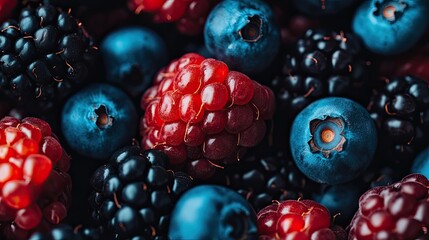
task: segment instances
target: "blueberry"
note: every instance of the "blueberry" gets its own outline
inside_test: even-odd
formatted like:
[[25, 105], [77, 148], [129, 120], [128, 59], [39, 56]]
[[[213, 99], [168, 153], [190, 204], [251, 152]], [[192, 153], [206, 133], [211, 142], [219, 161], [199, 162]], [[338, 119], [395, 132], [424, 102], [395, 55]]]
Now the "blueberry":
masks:
[[413, 173], [419, 173], [423, 175], [428, 178], [429, 178], [429, 146], [420, 152], [414, 161], [412, 166], [411, 171]]
[[118, 84], [135, 97], [140, 95], [150, 84], [155, 74], [161, 67], [167, 63], [167, 52], [165, 44], [161, 38], [156, 33], [149, 29], [141, 27], [128, 27], [116, 31], [107, 36], [102, 43], [100, 47], [101, 54], [104, 62], [107, 80], [110, 82]]
[[290, 138], [290, 144], [293, 158], [300, 170], [308, 177], [313, 180], [321, 183], [336, 184], [347, 182], [355, 178], [365, 170], [372, 161], [377, 145], [377, 134], [375, 124], [366, 109], [354, 101], [345, 98], [332, 97], [319, 100], [311, 104], [298, 114], [293, 123]]
[[220, 3], [212, 10], [207, 19], [204, 31], [205, 44], [207, 48], [216, 58], [225, 62], [230, 68], [247, 73], [253, 73], [260, 72], [268, 67], [275, 57], [279, 50], [280, 42], [280, 38], [279, 29], [276, 23], [272, 12], [267, 4], [259, 0], [225, 0]]
[[356, 1], [354, 0], [330, 0], [326, 1], [320, 0], [294, 0], [294, 3], [297, 8], [301, 11], [307, 14], [314, 16], [327, 15], [339, 13], [341, 11], [345, 9], [351, 5]]
[[67, 101], [63, 109], [61, 122], [62, 126], [62, 132], [67, 142], [72, 149], [82, 155], [96, 159], [107, 159], [117, 149], [131, 142], [136, 130], [137, 124], [137, 114], [134, 105], [126, 94], [120, 90], [112, 86], [105, 84], [92, 84], [74, 95]]
[[169, 238], [174, 239], [257, 239], [257, 234], [256, 215], [252, 208], [247, 201], [234, 191], [221, 186], [207, 185], [203, 185], [191, 189], [182, 196], [177, 203], [172, 213], [169, 231]]
[[412, 47], [420, 38], [423, 34], [429, 21], [429, 1], [425, 0], [372, 0], [363, 2], [356, 12], [353, 21], [353, 31], [362, 38], [364, 43], [368, 49], [376, 53], [387, 55], [402, 53]]
[[321, 193], [317, 193], [313, 195], [313, 199], [319, 203], [325, 206], [334, 217], [337, 213], [338, 214], [335, 218], [335, 223], [342, 225], [347, 225], [349, 224], [358, 208], [359, 199], [365, 188], [358, 181], [349, 182], [349, 183], [327, 186], [325, 187]]

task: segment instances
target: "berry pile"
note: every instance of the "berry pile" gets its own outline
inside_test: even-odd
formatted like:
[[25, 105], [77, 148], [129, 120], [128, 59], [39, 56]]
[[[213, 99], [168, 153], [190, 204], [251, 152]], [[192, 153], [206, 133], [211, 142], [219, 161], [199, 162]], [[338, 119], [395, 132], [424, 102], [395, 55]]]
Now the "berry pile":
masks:
[[429, 0], [288, 0], [0, 0], [0, 240], [99, 240], [110, 239], [139, 240], [190, 239], [383, 240], [429, 240], [429, 7]]

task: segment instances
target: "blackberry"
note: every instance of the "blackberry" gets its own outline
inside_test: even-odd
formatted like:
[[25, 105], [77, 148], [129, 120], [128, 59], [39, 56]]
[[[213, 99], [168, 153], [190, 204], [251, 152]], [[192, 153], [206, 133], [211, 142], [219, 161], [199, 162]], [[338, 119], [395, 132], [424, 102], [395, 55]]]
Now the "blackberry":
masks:
[[208, 182], [223, 185], [233, 189], [246, 198], [255, 210], [257, 212], [270, 204], [274, 201], [295, 200], [303, 197], [307, 198], [311, 196], [311, 192], [317, 190], [319, 185], [304, 176], [294, 164], [291, 158], [283, 151], [271, 149], [267, 151], [261, 151], [254, 153], [249, 152], [240, 162], [228, 165], [222, 171], [218, 171]]
[[77, 227], [73, 229], [70, 225], [61, 224], [49, 230], [49, 232], [45, 233], [38, 232], [33, 234], [28, 240], [65, 240], [63, 239], [72, 240], [82, 240], [101, 239], [100, 231], [97, 229], [89, 228]]
[[141, 153], [140, 147], [130, 146], [121, 149], [114, 153], [109, 162], [96, 170], [92, 178], [91, 183], [95, 191], [91, 194], [90, 201], [93, 208], [92, 217], [94, 223], [103, 229], [103, 239], [166, 239], [170, 214], [178, 197], [192, 185], [192, 179], [187, 175], [181, 172], [175, 172], [164, 168], [168, 162], [168, 157], [164, 152], [157, 150], [148, 150]]
[[[371, 63], [367, 60], [360, 41], [356, 36], [350, 33], [328, 31], [320, 29], [313, 30], [311, 29], [306, 32], [304, 37], [298, 40], [284, 56], [282, 69], [280, 74], [272, 80], [270, 85], [275, 92], [277, 104], [277, 108], [281, 124], [288, 128], [298, 112], [315, 100], [329, 96], [338, 96], [350, 98], [365, 105], [369, 99], [370, 93], [369, 89], [367, 85], [371, 75]], [[280, 129], [282, 134], [289, 129]]]
[[400, 178], [407, 174], [413, 160], [418, 152], [422, 150], [426, 146], [429, 141], [429, 85], [423, 80], [410, 76], [398, 77], [390, 79], [383, 79], [378, 86], [375, 87], [374, 92], [368, 107], [372, 117], [375, 121], [379, 132], [379, 145], [378, 152], [376, 156], [384, 166], [388, 166], [394, 168], [395, 172], [401, 175], [395, 176]]
[[41, 4], [36, 7], [28, 6], [22, 9], [17, 20], [11, 19], [3, 23], [0, 27], [0, 91], [9, 97], [16, 103], [20, 103], [27, 106], [36, 106], [46, 110], [58, 104], [75, 88], [84, 82], [87, 76], [90, 64], [93, 58], [95, 48], [79, 22], [68, 13], [56, 8], [49, 4]]

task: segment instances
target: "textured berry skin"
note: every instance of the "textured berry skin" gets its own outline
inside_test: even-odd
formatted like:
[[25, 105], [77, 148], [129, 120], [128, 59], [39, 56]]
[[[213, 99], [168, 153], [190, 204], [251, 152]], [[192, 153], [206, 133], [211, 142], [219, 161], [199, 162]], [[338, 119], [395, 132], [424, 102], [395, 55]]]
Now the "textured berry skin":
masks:
[[368, 167], [372, 160], [377, 146], [377, 140], [376, 127], [367, 110], [355, 102], [345, 98], [331, 97], [319, 100], [311, 104], [298, 114], [293, 123], [290, 138], [290, 145], [294, 160], [298, 167], [306, 176], [315, 181], [323, 183], [334, 184], [346, 182], [355, 178], [360, 174]]
[[134, 136], [137, 125], [137, 115], [135, 107], [127, 95], [117, 88], [106, 84], [92, 84], [74, 95], [67, 101], [62, 111], [61, 126], [63, 134], [67, 142], [72, 149], [80, 154], [95, 159], [103, 159], [107, 158], [118, 148], [129, 144]]
[[1, 0], [0, 3], [0, 22], [4, 21], [11, 13], [16, 6], [17, 4], [17, 0]]
[[358, 207], [359, 198], [364, 191], [365, 185], [361, 183], [361, 179], [351, 182], [342, 184], [326, 186], [322, 187], [322, 191], [319, 193], [314, 193], [311, 198], [313, 199], [327, 208], [331, 214], [335, 216], [335, 223], [343, 226], [347, 226], [350, 222], [354, 215]]
[[420, 152], [414, 161], [412, 166], [411, 171], [413, 173], [418, 173], [423, 175], [427, 178], [429, 178], [429, 147], [428, 147], [424, 149], [424, 150]]
[[172, 62], [166, 67], [162, 69], [155, 79], [154, 85], [146, 91], [142, 98], [141, 103], [142, 108], [145, 112], [140, 123], [140, 133], [143, 137], [141, 144], [143, 149], [155, 148], [164, 150], [170, 158], [170, 163], [177, 166], [188, 165], [188, 172], [193, 176], [199, 178], [206, 178], [211, 176], [216, 166], [238, 161], [246, 148], [256, 146], [264, 137], [266, 130], [265, 120], [271, 119], [274, 111], [274, 95], [270, 89], [252, 80], [242, 73], [230, 71], [225, 63], [214, 59], [205, 59], [196, 53], [189, 53]]
[[311, 192], [319, 190], [319, 185], [306, 177], [299, 171], [288, 154], [281, 150], [269, 149], [264, 149], [254, 151], [248, 151], [245, 156], [236, 163], [227, 165], [222, 171], [217, 171], [214, 176], [205, 182], [226, 186], [235, 190], [248, 201], [256, 212], [269, 205], [274, 201], [295, 200], [299, 198], [307, 198], [311, 196]]
[[73, 90], [82, 85], [88, 74], [89, 68], [94, 57], [94, 48], [89, 37], [81, 25], [68, 13], [47, 4], [40, 4], [35, 7], [28, 6], [20, 11], [20, 17], [16, 20], [11, 19], [5, 22], [0, 26], [2, 30], [0, 36], [1, 40], [0, 49], [0, 90], [15, 103], [19, 103], [26, 107], [30, 108], [35, 106], [43, 110], [49, 109], [60, 104]]
[[145, 89], [149, 86], [156, 72], [167, 63], [167, 52], [165, 44], [161, 38], [154, 32], [148, 28], [138, 27], [129, 27], [121, 29], [109, 34], [103, 41], [100, 47], [101, 54], [103, 59], [106, 73], [107, 81], [118, 84], [133, 96], [140, 96]]
[[421, 79], [410, 76], [394, 77], [390, 79], [385, 78], [380, 81], [367, 108], [375, 121], [379, 132], [379, 143], [377, 157], [383, 164], [394, 168], [399, 175], [399, 179], [408, 174], [412, 162], [419, 151], [426, 147], [429, 140], [429, 84]]
[[427, 239], [429, 235], [427, 231], [429, 224], [429, 182], [427, 178], [422, 175], [416, 174], [412, 174], [407, 176], [401, 181], [388, 186], [372, 188], [362, 195], [359, 201], [359, 209], [356, 213], [350, 225], [349, 240], [384, 239]]
[[[407, 0], [403, 1], [395, 0], [372, 0], [363, 2], [357, 10], [353, 20], [353, 31], [361, 37], [367, 48], [373, 52], [380, 54], [387, 55], [399, 54], [411, 48], [420, 38], [423, 34], [429, 21], [429, 16], [427, 13], [429, 10], [429, 2], [425, 0]], [[417, 23], [411, 28], [408, 27], [409, 22]]]
[[211, 12], [205, 24], [204, 33], [205, 44], [207, 48], [216, 58], [228, 64], [228, 66], [235, 70], [241, 71], [247, 74], [264, 71], [274, 59], [279, 50], [280, 40], [280, 32], [279, 28], [276, 24], [272, 11], [266, 3], [258, 0], [226, 0], [218, 4]]
[[21, 121], [12, 117], [5, 117], [0, 122], [0, 230], [0, 239], [26, 239], [34, 231], [48, 229], [59, 223], [66, 217], [71, 198], [71, 180], [67, 172], [70, 166], [70, 158], [60, 145], [56, 137], [52, 132], [48, 123], [37, 118], [26, 118]]
[[256, 223], [256, 215], [247, 201], [235, 192], [229, 189], [220, 186], [210, 185], [202, 185], [191, 189], [180, 198], [172, 213], [168, 237], [171, 239], [257, 239], [257, 235], [258, 231]]
[[128, 5], [131, 10], [137, 14], [144, 12], [149, 12], [154, 14], [153, 19], [156, 23], [176, 23], [177, 30], [186, 35], [199, 35], [203, 30], [204, 24], [210, 11], [219, 0], [189, 0], [185, 1], [181, 0], [128, 0]]
[[257, 216], [260, 239], [284, 239], [288, 240], [299, 239], [313, 239], [336, 240], [339, 233], [330, 229], [331, 225], [331, 217], [329, 211], [323, 205], [311, 200], [288, 200], [283, 202], [275, 202], [258, 212]]
[[296, 7], [301, 11], [312, 16], [329, 15], [338, 13], [342, 11], [353, 4], [356, 0], [327, 0], [329, 1], [323, 0], [295, 0], [293, 1]]
[[192, 186], [192, 179], [182, 172], [175, 172], [165, 167], [169, 159], [163, 152], [156, 150], [141, 151], [139, 147], [129, 146], [118, 150], [113, 154], [108, 163], [101, 166], [95, 171], [90, 183], [94, 189], [89, 200], [93, 209], [92, 216], [93, 223], [102, 230], [103, 237], [100, 239], [166, 239], [171, 212], [178, 198], [188, 189]]

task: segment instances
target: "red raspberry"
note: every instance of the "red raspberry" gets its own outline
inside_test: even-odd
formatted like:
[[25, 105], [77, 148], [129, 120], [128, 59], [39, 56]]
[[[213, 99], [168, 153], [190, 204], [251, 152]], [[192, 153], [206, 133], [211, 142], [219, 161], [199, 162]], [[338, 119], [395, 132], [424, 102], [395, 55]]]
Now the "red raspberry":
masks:
[[17, 4], [17, 0], [0, 0], [0, 22], [1, 22], [9, 17], [16, 6]]
[[274, 94], [268, 87], [263, 86], [241, 73], [229, 70], [226, 64], [214, 59], [207, 59], [197, 54], [191, 53], [183, 56], [162, 69], [155, 79], [155, 84], [144, 93], [141, 103], [145, 114], [141, 121], [142, 148], [146, 149], [155, 148], [164, 150], [170, 158], [171, 164], [176, 165], [185, 163], [185, 160], [190, 159], [189, 172], [195, 177], [201, 178], [210, 176], [216, 166], [225, 164], [232, 161], [237, 161], [243, 149], [254, 146], [262, 140], [266, 131], [266, 126], [264, 121], [272, 118], [274, 110]]
[[331, 227], [331, 217], [329, 212], [325, 207], [314, 201], [310, 200], [287, 200], [283, 202], [276, 202], [264, 208], [257, 213], [258, 229], [260, 235], [261, 235], [259, 239], [271, 239], [300, 240], [321, 239], [328, 240], [345, 239], [346, 234], [344, 230], [336, 226]]
[[402, 179], [403, 180], [388, 186], [376, 187], [369, 190], [360, 197], [359, 202], [359, 208], [354, 217], [350, 225], [349, 240], [390, 239], [429, 239], [429, 182], [427, 178], [419, 174], [411, 174]]
[[129, 0], [128, 3], [130, 9], [137, 14], [144, 12], [149, 12], [154, 13], [154, 21], [158, 23], [176, 23], [178, 30], [184, 34], [191, 35], [196, 35], [202, 32], [207, 17], [210, 11], [219, 0]]
[[58, 224], [66, 215], [70, 203], [71, 181], [70, 176], [66, 173], [69, 169], [70, 159], [52, 133], [49, 124], [42, 120], [35, 118], [26, 118], [21, 121], [12, 117], [6, 117], [0, 120], [0, 239], [27, 239], [29, 235], [36, 230], [46, 229], [49, 225]]

